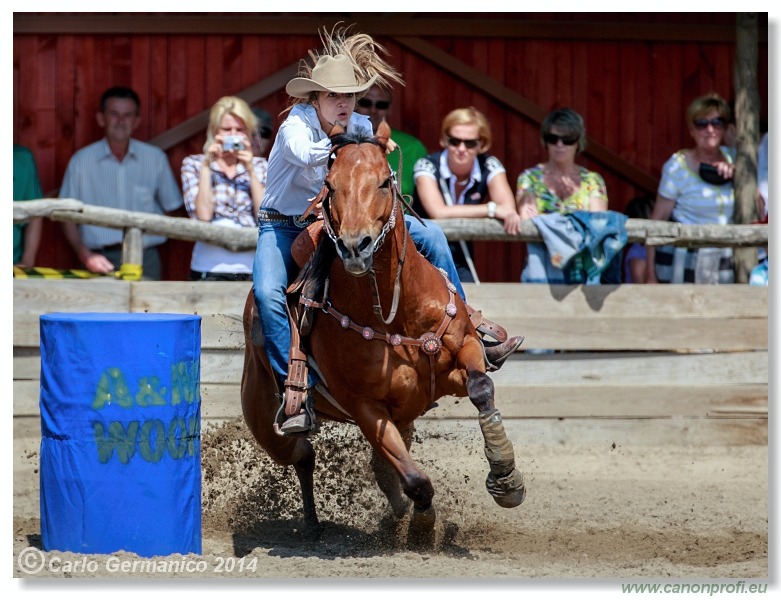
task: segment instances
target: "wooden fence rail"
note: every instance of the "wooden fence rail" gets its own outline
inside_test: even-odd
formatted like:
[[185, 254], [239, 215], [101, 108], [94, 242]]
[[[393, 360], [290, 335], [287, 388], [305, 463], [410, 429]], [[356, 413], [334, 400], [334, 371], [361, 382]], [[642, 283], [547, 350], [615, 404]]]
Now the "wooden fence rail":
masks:
[[[639, 443], [748, 444], [767, 443], [768, 381], [768, 288], [743, 285], [682, 285], [554, 286], [513, 283], [464, 284], [470, 303], [514, 333], [527, 337], [522, 347], [493, 378], [496, 388], [496, 401], [506, 419], [543, 420], [554, 431], [562, 419], [589, 437], [602, 436]], [[39, 317], [48, 312], [112, 312], [200, 314], [201, 318], [201, 388], [203, 418], [219, 420], [240, 416], [240, 384], [244, 352], [241, 312], [251, 284], [247, 282], [134, 282], [103, 279], [73, 280], [14, 279], [13, 332], [13, 401], [15, 417], [37, 417], [40, 388]], [[469, 401], [446, 398], [425, 419], [474, 419], [474, 409]]]
[[[53, 220], [133, 230], [174, 239], [200, 241], [221, 246], [233, 251], [244, 251], [254, 249], [257, 241], [257, 230], [253, 228], [232, 229], [198, 221], [88, 205], [74, 199], [42, 199], [13, 202], [14, 223], [27, 221], [35, 217], [45, 216]], [[685, 225], [677, 223], [638, 219], [627, 219], [626, 230], [629, 242], [637, 242], [652, 246], [667, 244], [690, 247], [755, 247], [768, 245], [768, 225]], [[500, 222], [493, 219], [436, 219], [449, 240], [497, 241], [542, 241], [534, 222], [524, 220], [520, 234], [512, 236], [505, 233]]]

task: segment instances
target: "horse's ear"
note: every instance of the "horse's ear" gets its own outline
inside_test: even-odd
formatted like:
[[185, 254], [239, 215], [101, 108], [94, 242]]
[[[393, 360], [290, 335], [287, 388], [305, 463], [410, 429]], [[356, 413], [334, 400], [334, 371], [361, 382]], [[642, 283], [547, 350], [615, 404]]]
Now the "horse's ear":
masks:
[[336, 137], [338, 135], [345, 133], [345, 128], [340, 125], [339, 123], [335, 123], [332, 128], [329, 134], [329, 137], [332, 138]]
[[391, 136], [391, 129], [387, 122], [383, 120], [378, 127], [377, 131], [375, 135], [382, 143], [386, 144]]

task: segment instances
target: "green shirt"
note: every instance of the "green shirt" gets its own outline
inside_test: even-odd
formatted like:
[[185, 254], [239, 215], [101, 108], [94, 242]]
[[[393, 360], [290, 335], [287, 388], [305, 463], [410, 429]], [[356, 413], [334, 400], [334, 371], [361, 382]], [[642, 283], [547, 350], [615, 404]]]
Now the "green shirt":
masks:
[[[39, 199], [43, 197], [34, 157], [30, 150], [23, 146], [13, 145], [13, 201]], [[13, 260], [15, 265], [21, 260], [23, 253], [23, 240], [25, 224], [13, 224]]]
[[[428, 153], [422, 142], [413, 136], [404, 132], [392, 129], [391, 138], [399, 147], [402, 157], [402, 170], [400, 183], [402, 194], [413, 196], [415, 188], [413, 172], [413, 168], [416, 161], [421, 158], [425, 157]], [[397, 150], [387, 155], [388, 161], [392, 169], [398, 174], [399, 158], [399, 151]]]

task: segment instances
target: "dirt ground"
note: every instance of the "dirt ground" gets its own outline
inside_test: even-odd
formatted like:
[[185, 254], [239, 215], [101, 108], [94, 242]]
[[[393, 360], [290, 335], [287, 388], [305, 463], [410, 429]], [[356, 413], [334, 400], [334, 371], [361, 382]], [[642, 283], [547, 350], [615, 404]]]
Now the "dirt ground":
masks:
[[[264, 578], [301, 584], [303, 578], [358, 580], [381, 578], [427, 579], [445, 584], [460, 581], [535, 583], [560, 580], [752, 579], [768, 577], [768, 446], [707, 447], [654, 447], [611, 443], [582, 445], [543, 443], [529, 438], [523, 421], [507, 422], [506, 427], [527, 483], [527, 500], [516, 509], [499, 508], [484, 489], [487, 467], [476, 421], [420, 422], [412, 454], [433, 480], [438, 518], [436, 538], [431, 548], [409, 547], [405, 521], [390, 523], [384, 498], [368, 475], [369, 449], [354, 427], [327, 425], [314, 441], [320, 452], [315, 483], [319, 514], [325, 528], [319, 542], [302, 538], [298, 486], [293, 470], [274, 466], [251, 438], [241, 419], [204, 430], [202, 438], [203, 555], [167, 556], [168, 565], [189, 561], [204, 571], [194, 573], [116, 573], [106, 565], [108, 556], [41, 551], [38, 493], [38, 421], [14, 423], [13, 576], [19, 578], [215, 577]], [[120, 551], [112, 556], [131, 563], [138, 556]], [[29, 574], [35, 559], [47, 561], [37, 573]], [[62, 572], [64, 563], [74, 572]]]

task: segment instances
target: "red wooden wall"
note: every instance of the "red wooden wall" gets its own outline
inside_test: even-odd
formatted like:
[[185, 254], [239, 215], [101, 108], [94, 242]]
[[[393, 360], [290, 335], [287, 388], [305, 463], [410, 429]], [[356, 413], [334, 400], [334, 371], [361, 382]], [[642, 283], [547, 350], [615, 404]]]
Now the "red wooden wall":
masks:
[[[691, 143], [683, 120], [688, 103], [700, 94], [715, 90], [728, 99], [733, 95], [734, 34], [735, 13], [663, 14], [557, 13], [549, 14], [488, 14], [499, 28], [515, 22], [524, 34], [474, 36], [454, 28], [429, 28], [438, 34], [419, 37], [546, 111], [568, 105], [582, 114], [591, 138], [655, 178], [671, 153]], [[153, 138], [211, 106], [221, 96], [238, 92], [306, 56], [307, 50], [320, 44], [313, 26], [310, 34], [279, 31], [241, 34], [190, 32], [171, 15], [158, 17], [172, 33], [139, 33], [130, 14], [116, 18], [129, 32], [113, 32], [68, 32], [67, 27], [30, 27], [28, 17], [24, 33], [16, 29], [16, 13], [13, 46], [13, 141], [34, 150], [44, 191], [57, 190], [72, 153], [103, 135], [94, 118], [100, 94], [110, 85], [129, 85], [139, 93], [142, 103], [142, 123], [135, 136], [142, 140]], [[472, 105], [487, 114], [495, 135], [491, 152], [503, 161], [512, 184], [523, 169], [545, 159], [539, 140], [539, 125], [404, 46], [402, 38], [369, 30], [391, 53], [390, 61], [403, 72], [407, 86], [397, 92], [390, 125], [418, 136], [432, 152], [437, 150], [441, 118], [453, 108]], [[478, 243], [476, 263], [484, 281], [519, 281], [524, 246], [519, 243]], [[579, 162], [602, 173], [606, 181], [611, 209], [621, 211], [631, 197], [644, 193], [623, 175], [585, 154]], [[78, 266], [56, 224], [47, 222], [38, 264], [63, 268]], [[167, 279], [187, 279], [191, 244], [170, 240], [166, 245]], [[759, 88], [762, 116], [767, 116], [768, 82], [767, 15], [760, 19]], [[177, 179], [183, 157], [200, 151], [204, 134], [199, 134], [167, 151]], [[288, 98], [281, 90], [259, 103], [276, 116], [284, 109]], [[621, 33], [621, 25], [638, 33], [631, 40]], [[688, 26], [692, 41], [683, 34], [665, 34]], [[701, 31], [711, 26], [717, 32], [710, 41]], [[445, 15], [420, 15], [420, 19], [445, 19]], [[456, 16], [468, 24], [469, 14]], [[360, 15], [350, 22], [362, 23]]]

